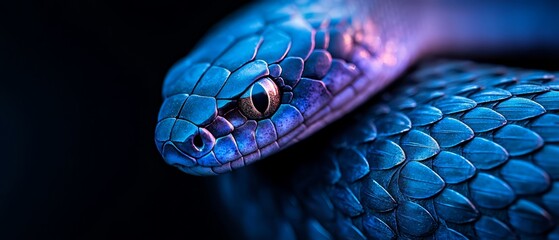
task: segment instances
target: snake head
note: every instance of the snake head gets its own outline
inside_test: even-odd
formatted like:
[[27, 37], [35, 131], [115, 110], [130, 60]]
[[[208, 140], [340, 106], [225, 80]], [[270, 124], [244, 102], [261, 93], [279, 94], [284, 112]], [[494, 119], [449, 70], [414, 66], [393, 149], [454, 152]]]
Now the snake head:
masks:
[[[337, 17], [329, 12], [336, 6], [320, 6], [285, 4], [265, 2], [247, 6], [221, 22], [184, 58], [176, 63], [169, 71], [163, 85], [164, 100], [159, 113], [155, 136], [156, 145], [166, 162], [188, 173], [198, 175], [214, 175], [244, 166], [270, 155], [302, 139], [356, 106], [364, 97], [360, 93], [369, 87], [366, 83], [370, 76], [359, 70], [359, 64], [371, 64], [373, 55], [368, 47], [372, 41], [363, 37], [368, 26], [355, 19]], [[344, 9], [343, 3], [336, 8], [338, 15]]]

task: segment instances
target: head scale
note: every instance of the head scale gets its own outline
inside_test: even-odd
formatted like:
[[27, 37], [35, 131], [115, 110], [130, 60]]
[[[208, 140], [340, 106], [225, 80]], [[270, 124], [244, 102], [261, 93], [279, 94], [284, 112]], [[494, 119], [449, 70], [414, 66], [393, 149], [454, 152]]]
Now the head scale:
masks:
[[[232, 170], [263, 158], [301, 139], [355, 106], [349, 101], [358, 91], [352, 85], [365, 75], [358, 70], [358, 62], [363, 62], [373, 54], [360, 41], [367, 40], [353, 37], [365, 28], [354, 19], [334, 17], [328, 12], [333, 6], [319, 8], [305, 5], [280, 5], [272, 3], [260, 3], [248, 7], [226, 19], [218, 26], [186, 57], [174, 65], [167, 75], [163, 87], [164, 100], [159, 113], [155, 136], [157, 148], [168, 163], [188, 173], [199, 175], [212, 175]], [[313, 9], [313, 14], [306, 13], [309, 9]]]

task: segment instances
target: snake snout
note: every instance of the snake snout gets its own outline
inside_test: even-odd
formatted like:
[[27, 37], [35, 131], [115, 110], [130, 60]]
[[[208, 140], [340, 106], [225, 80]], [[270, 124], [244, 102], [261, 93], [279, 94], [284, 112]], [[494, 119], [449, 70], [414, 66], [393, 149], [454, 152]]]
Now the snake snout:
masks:
[[207, 155], [213, 150], [216, 140], [213, 134], [204, 127], [215, 120], [217, 113], [216, 100], [213, 98], [196, 95], [181, 94], [167, 98], [161, 108], [159, 116], [159, 121], [156, 128], [156, 144], [161, 154], [168, 164], [178, 167], [183, 170], [198, 167], [203, 167]]
[[159, 147], [158, 148], [165, 161], [170, 165], [177, 167], [185, 172], [193, 169], [191, 168], [203, 168], [208, 167], [206, 161], [214, 155], [211, 153], [215, 146], [216, 142], [215, 137], [207, 130], [205, 128], [199, 127], [189, 121], [181, 119], [165, 119], [159, 123], [156, 129], [156, 134], [159, 138], [156, 139], [156, 143]]

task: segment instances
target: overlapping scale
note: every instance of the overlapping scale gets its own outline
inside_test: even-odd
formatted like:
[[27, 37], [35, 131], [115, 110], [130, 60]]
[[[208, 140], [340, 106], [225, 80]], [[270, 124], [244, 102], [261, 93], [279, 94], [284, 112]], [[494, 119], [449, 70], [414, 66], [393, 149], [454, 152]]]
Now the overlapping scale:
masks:
[[360, 195], [362, 203], [368, 208], [374, 211], [381, 212], [385, 212], [389, 211], [393, 209], [397, 206], [397, 202], [385, 188], [381, 186], [378, 182], [371, 178], [366, 179], [361, 188], [361, 195]]
[[504, 116], [489, 108], [483, 107], [478, 107], [464, 114], [460, 119], [473, 130], [477, 133], [490, 131], [502, 126], [508, 122]]
[[455, 230], [440, 226], [435, 235], [435, 239], [443, 239], [462, 240], [467, 240], [468, 238], [459, 232], [458, 232]]
[[537, 96], [532, 99], [537, 102], [547, 110], [559, 110], [559, 91], [550, 91], [545, 93], [544, 93]]
[[401, 138], [400, 143], [401, 148], [404, 150], [407, 159], [420, 161], [431, 157], [439, 153], [440, 149], [439, 144], [432, 137], [427, 134], [417, 130], [412, 130]]
[[477, 236], [481, 239], [488, 239], [486, 240], [495, 239], [516, 239], [514, 232], [504, 223], [497, 219], [492, 217], [482, 216], [480, 220], [475, 223], [475, 231]]
[[368, 214], [363, 218], [362, 223], [363, 227], [365, 231], [364, 232], [367, 237], [373, 239], [396, 239], [397, 235], [385, 222], [378, 218], [372, 215]]
[[521, 199], [519, 201], [509, 208], [508, 212], [510, 224], [516, 229], [521, 232], [532, 234], [540, 234], [550, 229], [555, 225], [551, 216], [547, 211], [536, 204], [527, 200]]
[[[343, 125], [341, 137], [334, 139], [334, 149], [326, 150], [324, 161], [316, 160], [322, 170], [316, 172], [313, 163], [301, 173], [306, 178], [291, 177], [291, 182], [307, 191], [297, 191], [297, 197], [303, 204], [300, 216], [309, 216], [334, 238], [347, 239], [418, 239], [422, 238], [447, 239], [551, 239], [559, 235], [559, 189], [558, 139], [559, 117], [557, 101], [558, 81], [551, 75], [515, 70], [489, 65], [478, 65], [471, 62], [453, 62], [446, 64], [425, 65], [420, 72], [387, 93], [386, 98], [377, 98], [370, 107], [365, 107], [361, 116], [368, 117]], [[309, 227], [302, 227], [316, 236], [327, 236]], [[334, 57], [331, 71], [336, 68], [338, 60]], [[292, 220], [292, 227], [306, 221]], [[345, 49], [338, 49], [336, 55], [344, 54]]]
[[517, 156], [530, 153], [543, 146], [544, 142], [542, 138], [537, 134], [529, 129], [523, 127], [518, 125], [513, 124], [509, 124], [495, 132], [494, 141], [505, 148], [511, 156]]
[[438, 108], [439, 109], [445, 114], [450, 114], [454, 113], [461, 112], [472, 109], [473, 108], [477, 105], [476, 102], [468, 98], [457, 96], [451, 96], [447, 97], [444, 97], [434, 102], [433, 106]]
[[500, 103], [495, 107], [495, 111], [500, 113], [508, 120], [516, 121], [521, 120], [532, 118], [540, 115], [546, 112], [544, 108], [539, 104], [531, 100], [524, 98], [518, 97], [514, 97], [504, 101]]
[[[559, 142], [559, 115], [553, 114], [548, 113], [543, 115], [534, 121], [531, 125], [531, 129], [543, 138], [547, 142]], [[557, 101], [559, 102], [559, 98]]]
[[389, 113], [385, 115], [381, 115], [376, 119], [375, 124], [377, 126], [378, 134], [381, 135], [387, 135], [387, 136], [391, 135], [400, 134], [410, 130], [411, 128], [411, 121], [407, 116], [402, 113], [397, 112], [395, 113]]
[[439, 192], [444, 188], [445, 184], [444, 180], [437, 174], [427, 166], [419, 162], [411, 161], [406, 164], [402, 169], [399, 176], [398, 181], [399, 188], [401, 192], [407, 196], [412, 198], [421, 199], [428, 198], [433, 196]]
[[317, 221], [313, 219], [308, 221], [307, 220], [306, 229], [306, 230], [308, 234], [304, 237], [310, 239], [325, 240], [329, 240], [333, 239], [333, 238], [329, 232]]
[[335, 185], [329, 190], [329, 195], [335, 207], [337, 208], [345, 214], [351, 216], [356, 216], [363, 212], [364, 210], [359, 200], [351, 191], [351, 190], [346, 187], [339, 185]]
[[529, 162], [520, 160], [510, 160], [501, 168], [500, 173], [502, 177], [512, 188], [516, 194], [538, 194], [543, 192], [548, 189], [551, 180], [548, 174], [540, 168], [536, 166]]
[[512, 95], [511, 93], [503, 89], [499, 88], [488, 88], [473, 94], [468, 97], [478, 103], [483, 103], [494, 102], [510, 98]]
[[454, 118], [449, 117], [445, 117], [440, 121], [434, 124], [434, 125], [431, 129], [430, 133], [433, 138], [435, 138], [441, 147], [453, 147], [474, 137], [474, 133], [471, 128], [462, 122]]
[[559, 166], [558, 162], [559, 150], [559, 146], [550, 144], [545, 146], [533, 156], [535, 164], [541, 167], [550, 175], [553, 180], [559, 180]]
[[433, 169], [443, 178], [446, 183], [453, 184], [459, 183], [467, 180], [474, 176], [476, 172], [476, 168], [465, 158], [457, 154], [450, 152], [442, 151], [434, 158], [433, 163]]
[[545, 92], [549, 90], [549, 88], [545, 86], [541, 85], [524, 83], [519, 83], [521, 84], [516, 84], [511, 86], [507, 88], [508, 91], [515, 95], [522, 95], [538, 93]]
[[478, 173], [474, 179], [469, 182], [469, 188], [472, 199], [474, 200], [476, 204], [484, 208], [497, 209], [505, 207], [512, 203], [515, 200], [516, 196], [514, 192], [508, 184], [496, 177], [492, 175], [484, 173]]
[[389, 140], [378, 140], [371, 143], [367, 143], [359, 146], [359, 148], [368, 161], [368, 164], [372, 170], [383, 170], [392, 168], [401, 164], [406, 158], [405, 154], [401, 147], [397, 144]]
[[415, 108], [410, 112], [407, 114], [414, 126], [422, 126], [431, 124], [441, 119], [443, 115], [441, 111], [437, 108], [432, 106], [426, 105], [422, 105]]
[[396, 219], [399, 225], [399, 230], [406, 234], [418, 237], [426, 236], [436, 229], [437, 223], [430, 212], [420, 205], [416, 203], [409, 201], [403, 201], [398, 207], [396, 211]]
[[366, 175], [369, 171], [369, 165], [367, 161], [364, 156], [360, 153], [353, 149], [344, 148], [337, 154], [337, 158], [340, 168], [342, 174], [342, 178], [347, 182], [352, 182], [357, 180], [361, 178]]
[[445, 189], [441, 194], [434, 198], [434, 204], [437, 214], [442, 218], [449, 222], [454, 223], [467, 223], [476, 220], [479, 215], [479, 212], [474, 205], [468, 198], [457, 192], [453, 190], [449, 189]]
[[480, 137], [476, 137], [471, 141], [466, 144], [463, 148], [462, 152], [463, 156], [474, 164], [477, 168], [486, 170], [491, 169], [498, 166], [502, 164], [508, 160], [509, 156], [508, 152], [502, 147], [496, 143], [487, 139]]

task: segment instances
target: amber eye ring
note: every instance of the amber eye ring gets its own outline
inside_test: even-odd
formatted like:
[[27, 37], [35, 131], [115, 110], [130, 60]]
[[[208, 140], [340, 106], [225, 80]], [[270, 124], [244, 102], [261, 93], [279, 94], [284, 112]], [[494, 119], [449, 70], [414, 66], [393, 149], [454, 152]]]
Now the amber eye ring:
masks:
[[243, 114], [247, 117], [253, 119], [260, 119], [268, 117], [272, 115], [276, 111], [279, 106], [280, 102], [280, 93], [276, 83], [269, 78], [262, 78], [251, 85], [241, 96], [239, 100], [239, 107]]

